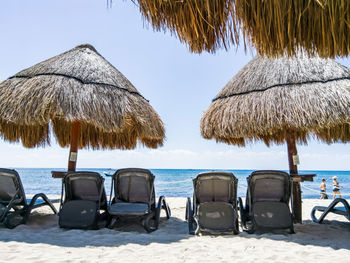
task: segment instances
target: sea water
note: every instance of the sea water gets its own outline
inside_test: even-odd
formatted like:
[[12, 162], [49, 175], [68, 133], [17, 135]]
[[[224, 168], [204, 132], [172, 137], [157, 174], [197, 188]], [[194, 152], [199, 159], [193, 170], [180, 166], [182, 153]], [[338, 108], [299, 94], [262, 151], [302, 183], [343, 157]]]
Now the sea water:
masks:
[[[163, 195], [167, 197], [191, 197], [193, 194], [193, 186], [192, 179], [202, 172], [213, 171], [209, 169], [150, 169], [155, 176], [155, 188], [157, 196]], [[23, 183], [26, 194], [31, 195], [41, 192], [50, 195], [61, 195], [62, 180], [52, 178], [51, 171], [64, 171], [64, 169], [46, 168], [15, 168], [20, 175]], [[301, 183], [302, 194], [303, 198], [320, 198], [319, 189], [322, 178], [326, 178], [327, 193], [332, 196], [332, 181], [330, 177], [337, 176], [339, 184], [342, 186], [341, 191], [345, 198], [350, 198], [350, 171], [300, 171], [301, 174], [317, 174], [314, 178], [314, 182], [305, 182]], [[247, 183], [246, 179], [254, 170], [219, 170], [222, 171], [232, 172], [238, 180], [238, 197], [245, 197], [247, 188]], [[105, 188], [108, 195], [111, 188], [111, 177], [105, 175], [105, 172], [111, 174], [114, 170], [108, 169], [88, 168], [79, 170], [99, 172], [105, 179]]]

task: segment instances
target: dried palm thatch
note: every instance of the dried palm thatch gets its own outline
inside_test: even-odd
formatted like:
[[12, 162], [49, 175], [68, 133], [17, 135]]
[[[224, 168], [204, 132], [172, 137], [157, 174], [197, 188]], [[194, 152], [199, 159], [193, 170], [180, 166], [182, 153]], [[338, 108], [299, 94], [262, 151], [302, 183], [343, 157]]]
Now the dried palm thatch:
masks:
[[309, 54], [315, 54], [316, 51], [321, 57], [347, 56], [350, 52], [350, 1], [346, 0], [282, 0], [270, 0], [266, 1], [256, 0], [234, 0], [235, 4], [235, 14], [237, 21], [241, 26], [243, 34], [253, 46], [255, 46], [260, 54], [265, 54], [269, 56], [283, 56], [285, 52], [289, 55], [294, 55], [298, 47], [302, 46]]
[[249, 43], [256, 47], [259, 53], [273, 57], [285, 55], [294, 55], [298, 47], [302, 47], [310, 54], [318, 53], [322, 57], [347, 56], [350, 52], [350, 0], [269, 0], [265, 1], [257, 0], [137, 0], [142, 16], [157, 30], [168, 29], [179, 37], [180, 41], [187, 43], [192, 52], [200, 52], [205, 51], [213, 52], [222, 47], [227, 49], [230, 44], [239, 45], [239, 30], [243, 33], [245, 45]]
[[72, 123], [80, 122], [80, 129], [78, 144], [79, 148], [90, 147], [94, 149], [105, 148], [112, 149], [116, 148], [123, 149], [130, 149], [135, 147], [138, 141], [148, 147], [155, 148], [162, 145], [165, 134], [164, 126], [160, 118], [148, 102], [122, 74], [108, 62], [90, 45], [80, 45], [73, 49], [35, 65], [18, 73], [12, 77], [0, 83], [0, 133], [3, 138], [12, 142], [22, 141], [22, 144], [26, 147], [44, 146], [50, 142], [50, 122], [58, 143], [62, 146], [68, 146], [71, 140], [70, 135]]
[[213, 52], [218, 48], [223, 47], [227, 49], [230, 43], [238, 43], [239, 36], [235, 23], [233, 13], [233, 0], [179, 0], [138, 0], [140, 10], [144, 18], [151, 23], [156, 30], [164, 30], [169, 29], [171, 33], [175, 33], [181, 42], [187, 43], [192, 52], [201, 52], [205, 50], [209, 52]]
[[214, 138], [218, 141], [243, 146], [248, 142], [262, 140], [266, 144], [275, 143], [279, 144], [285, 142], [287, 135], [293, 132], [295, 140], [305, 144], [308, 136], [313, 136], [328, 143], [339, 141], [344, 142], [350, 141], [350, 70], [331, 59], [324, 59], [317, 57], [309, 58], [304, 52], [295, 57], [271, 59], [264, 57], [256, 57], [237, 73], [218, 94], [204, 114], [201, 120], [201, 133], [204, 138], [209, 139]]

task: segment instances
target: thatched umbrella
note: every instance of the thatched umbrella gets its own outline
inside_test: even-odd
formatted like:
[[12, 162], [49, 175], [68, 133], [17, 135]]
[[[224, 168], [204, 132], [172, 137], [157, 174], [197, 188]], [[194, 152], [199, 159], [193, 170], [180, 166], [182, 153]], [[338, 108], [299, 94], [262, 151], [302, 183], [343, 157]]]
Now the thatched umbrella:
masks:
[[325, 57], [346, 56], [350, 54], [350, 1], [346, 0], [282, 0], [271, 0], [267, 1], [255, 0], [232, 0], [235, 4], [235, 11], [236, 23], [240, 24], [244, 37], [257, 49], [260, 54], [265, 54], [269, 56], [274, 56], [278, 55], [283, 56], [285, 52], [289, 55], [293, 55], [300, 46], [304, 48], [310, 54], [317, 52], [319, 56]]
[[242, 30], [245, 44], [249, 43], [256, 47], [259, 53], [271, 56], [283, 55], [286, 51], [288, 55], [294, 54], [296, 49], [302, 45], [310, 54], [316, 52], [323, 57], [345, 56], [350, 54], [350, 1], [346, 0], [271, 0], [267, 1], [257, 0], [188, 0], [184, 1], [168, 0], [137, 0], [142, 15], [157, 30], [168, 29], [189, 45], [191, 51], [198, 52], [205, 50], [213, 52], [222, 46], [226, 48], [231, 44], [238, 44], [238, 32]]
[[[309, 58], [306, 54], [300, 53], [298, 57], [270, 59], [263, 57], [256, 57], [237, 73], [219, 93], [204, 114], [201, 120], [201, 133], [204, 138], [209, 139], [215, 138], [217, 142], [222, 142], [242, 146], [249, 142], [261, 140], [268, 146], [272, 143], [280, 144], [286, 142], [288, 149], [289, 168], [292, 175], [298, 175], [297, 166], [298, 162], [296, 142], [305, 143], [308, 137], [312, 136], [328, 143], [340, 141], [345, 142], [350, 141], [350, 70], [331, 59], [322, 59], [318, 57]], [[301, 205], [296, 212], [300, 213]], [[301, 185], [297, 184], [297, 191]], [[300, 205], [296, 202], [295, 207]]]
[[98, 53], [91, 45], [80, 45], [73, 49], [44, 61], [22, 71], [0, 83], [0, 135], [6, 140], [13, 142], [21, 141], [25, 147], [43, 146], [50, 142], [50, 124], [58, 142], [62, 147], [70, 145], [70, 152], [68, 170], [74, 171], [76, 166], [76, 157], [78, 148], [90, 147], [94, 149], [131, 149], [135, 147], [138, 141], [148, 147], [155, 148], [162, 145], [165, 133], [163, 124], [160, 118], [148, 102], [124, 76]]
[[186, 42], [192, 52], [201, 52], [205, 50], [209, 52], [213, 52], [218, 48], [223, 47], [227, 48], [231, 43], [236, 44], [240, 38], [235, 24], [233, 2], [232, 0], [212, 0], [208, 1], [198, 0], [176, 1], [152, 0], [137, 0], [142, 16], [157, 30], [164, 30], [169, 29], [171, 33], [176, 34], [181, 42]]

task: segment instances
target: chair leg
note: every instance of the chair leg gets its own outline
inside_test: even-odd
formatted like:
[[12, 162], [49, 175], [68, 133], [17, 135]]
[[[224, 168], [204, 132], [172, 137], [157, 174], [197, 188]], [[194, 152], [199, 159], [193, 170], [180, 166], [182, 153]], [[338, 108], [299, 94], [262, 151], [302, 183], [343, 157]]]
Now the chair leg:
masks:
[[117, 219], [114, 217], [112, 217], [108, 225], [108, 226], [109, 229], [113, 229], [115, 226], [117, 222]]
[[191, 207], [191, 200], [188, 196], [186, 204], [185, 216], [185, 220], [188, 221], [190, 213]]
[[193, 220], [192, 224], [193, 224], [194, 235], [197, 235], [198, 234], [200, 229], [199, 227], [199, 223], [197, 218], [193, 216], [192, 218]]
[[241, 226], [243, 230], [246, 230], [247, 229], [246, 224], [246, 214], [245, 210], [243, 206], [243, 202], [241, 198], [239, 196], [238, 200], [239, 204], [239, 208], [241, 221]]
[[[241, 223], [242, 229], [250, 234], [254, 233], [256, 229], [255, 230], [255, 225], [252, 218], [250, 218], [249, 214], [248, 210], [249, 212], [247, 205], [244, 209], [243, 204], [243, 203], [241, 198], [238, 199], [239, 203], [239, 207], [241, 219]], [[249, 222], [249, 226], [248, 224]]]
[[238, 216], [237, 211], [234, 210], [233, 213], [234, 211], [234, 222], [235, 220], [234, 225], [235, 226], [234, 229], [233, 234], [235, 235], [239, 234], [239, 229]]
[[192, 209], [191, 200], [190, 198], [187, 199], [186, 210], [186, 214], [185, 216], [188, 222], [188, 228], [189, 234], [194, 235], [196, 235], [199, 231], [199, 226], [198, 221], [194, 218], [194, 214]]
[[[31, 201], [29, 205], [30, 206], [34, 208], [37, 208], [42, 206], [47, 205], [51, 208], [55, 215], [56, 214], [58, 213], [56, 209], [52, 203], [45, 194], [41, 193], [38, 194], [34, 195], [34, 196]], [[35, 203], [36, 201], [39, 197], [43, 199], [44, 201], [44, 203], [37, 206], [35, 206]]]
[[[164, 196], [160, 196], [155, 211], [152, 211], [152, 212], [145, 216], [144, 222], [144, 226], [145, 230], [149, 233], [154, 231], [158, 229], [159, 226], [160, 216], [161, 209], [165, 209], [166, 213], [167, 219], [169, 219], [171, 215], [171, 212], [169, 207], [165, 200], [165, 198]], [[152, 223], [152, 219], [153, 221], [153, 226]]]
[[293, 224], [290, 228], [290, 234], [295, 234], [294, 228]]
[[[34, 195], [31, 201], [26, 210], [24, 218], [24, 223], [26, 223], [28, 219], [32, 209], [37, 208], [42, 206], [47, 205], [51, 208], [55, 215], [56, 214], [58, 213], [56, 209], [49, 199], [48, 199], [46, 195], [42, 193], [37, 193], [39, 194]], [[44, 202], [45, 203], [36, 206], [35, 203], [36, 202], [38, 198], [42, 198]]]
[[328, 213], [332, 212], [333, 208], [339, 203], [341, 203], [343, 204], [345, 208], [348, 212], [350, 215], [350, 209], [349, 205], [345, 200], [341, 198], [337, 198], [326, 208], [318, 219], [316, 218], [315, 214], [317, 210], [317, 207], [314, 207], [311, 212], [311, 216], [312, 220], [316, 223], [322, 223], [324, 219]]
[[[152, 211], [152, 212], [146, 215], [144, 221], [144, 227], [147, 232], [150, 233], [158, 229], [159, 221], [159, 216], [157, 221], [156, 211]], [[155, 220], [154, 221], [153, 227], [151, 221], [151, 220]], [[160, 207], [159, 206], [157, 209], [159, 208], [159, 212], [160, 211]]]
[[165, 199], [165, 197], [161, 196], [159, 199], [158, 203], [159, 204], [157, 205], [162, 207], [160, 208], [165, 210], [167, 219], [169, 219], [171, 216], [171, 210], [168, 204]]

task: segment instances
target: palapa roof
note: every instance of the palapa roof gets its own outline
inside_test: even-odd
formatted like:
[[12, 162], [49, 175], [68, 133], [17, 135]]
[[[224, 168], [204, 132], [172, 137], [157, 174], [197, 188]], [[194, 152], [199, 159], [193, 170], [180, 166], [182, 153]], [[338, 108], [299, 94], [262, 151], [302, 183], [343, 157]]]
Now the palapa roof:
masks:
[[310, 54], [317, 53], [323, 57], [347, 56], [350, 52], [350, 1], [344, 0], [335, 1], [331, 0], [272, 0], [268, 1], [256, 0], [181, 0], [137, 0], [142, 16], [157, 30], [169, 30], [177, 35], [181, 42], [186, 42], [192, 52], [199, 52], [206, 51], [213, 52], [222, 47], [226, 48], [231, 44], [235, 45], [239, 43], [239, 31], [243, 33], [243, 40], [245, 45], [250, 44], [256, 48], [260, 54], [265, 54], [269, 56], [293, 55], [298, 48], [302, 47]]
[[182, 1], [172, 0], [168, 1], [164, 0], [137, 0], [142, 16], [157, 30], [168, 30], [172, 33], [176, 34], [181, 42], [187, 43], [191, 51], [200, 53], [204, 50], [212, 52], [221, 47], [227, 48], [232, 43], [237, 44], [239, 36], [235, 22], [233, 12], [233, 0], [190, 0]]
[[287, 132], [294, 131], [297, 141], [306, 143], [308, 135], [312, 135], [328, 143], [339, 141], [345, 142], [350, 140], [350, 70], [331, 59], [324, 59], [317, 57], [310, 58], [304, 53], [300, 53], [297, 57], [289, 58], [284, 57], [275, 59], [257, 56], [252, 60], [235, 75], [218, 94], [210, 106], [203, 115], [200, 123], [201, 133], [204, 138], [242, 146], [251, 141], [262, 140], [268, 145], [272, 142], [277, 143], [283, 143], [286, 137]]
[[346, 0], [273, 0], [269, 1], [253, 0], [232, 0], [235, 4], [235, 11], [236, 23], [240, 25], [246, 41], [255, 46], [259, 53], [267, 55], [271, 57], [282, 56], [285, 54], [294, 55], [300, 46], [310, 54], [317, 54], [322, 57], [327, 57], [346, 56], [350, 54], [350, 1]]
[[22, 71], [0, 83], [0, 135], [6, 140], [13, 142], [21, 140], [25, 147], [31, 147], [49, 144], [49, 130], [50, 124], [58, 142], [61, 146], [68, 146], [70, 141], [70, 131], [72, 122], [77, 121], [81, 122], [81, 133], [79, 147], [131, 149], [135, 147], [138, 141], [149, 147], [155, 148], [162, 145], [165, 134], [164, 126], [159, 116], [148, 102], [124, 76], [98, 53], [92, 45], [80, 45], [73, 49], [51, 58]]

